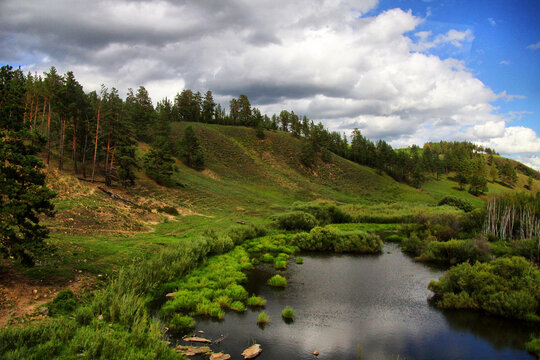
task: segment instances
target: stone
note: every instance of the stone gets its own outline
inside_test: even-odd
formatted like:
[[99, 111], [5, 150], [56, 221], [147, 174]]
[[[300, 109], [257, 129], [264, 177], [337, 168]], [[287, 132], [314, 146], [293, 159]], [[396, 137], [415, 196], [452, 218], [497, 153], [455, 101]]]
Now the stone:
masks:
[[206, 343], [210, 343], [213, 341], [200, 337], [190, 337], [182, 339], [187, 342], [195, 342]]
[[47, 314], [48, 316], [49, 311], [50, 310], [46, 307], [40, 307], [39, 309], [39, 313], [46, 316]]
[[210, 357], [210, 360], [228, 360], [232, 357], [228, 354], [224, 354], [223, 352], [218, 352], [220, 353], [212, 353]]
[[211, 349], [207, 346], [185, 346], [179, 345], [176, 349], [177, 352], [182, 354], [186, 356], [192, 356], [204, 354], [210, 354], [212, 353]]
[[243, 351], [241, 355], [245, 358], [243, 359], [251, 359], [257, 357], [262, 351], [261, 345], [259, 344], [255, 344], [251, 346]]

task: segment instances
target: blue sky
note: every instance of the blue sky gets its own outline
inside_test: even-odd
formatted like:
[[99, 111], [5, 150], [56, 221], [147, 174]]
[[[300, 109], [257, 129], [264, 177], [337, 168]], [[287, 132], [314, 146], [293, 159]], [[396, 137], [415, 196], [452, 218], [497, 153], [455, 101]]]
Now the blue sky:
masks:
[[0, 62], [22, 66], [25, 71], [41, 73], [54, 66], [62, 73], [72, 70], [86, 91], [115, 86], [122, 95], [131, 87], [145, 86], [155, 103], [165, 97], [171, 98], [186, 88], [202, 92], [212, 90], [216, 100], [226, 108], [231, 98], [246, 93], [253, 106], [270, 115], [285, 109], [323, 123], [327, 128], [349, 134], [356, 128], [373, 140], [384, 139], [394, 147], [404, 147], [429, 141], [464, 140], [487, 146], [540, 170], [540, 20], [540, 0], [449, 1], [393, 0], [285, 0], [255, 1], [249, 0], [203, 1], [97, 0], [93, 1], [61, 0], [1, 0], [0, 5]]
[[436, 33], [443, 33], [451, 29], [470, 30], [475, 38], [470, 45], [462, 49], [448, 48], [436, 49], [432, 52], [442, 58], [454, 57], [463, 61], [473, 74], [496, 93], [505, 92], [509, 95], [518, 95], [512, 100], [502, 99], [493, 103], [499, 108], [498, 113], [512, 119], [512, 125], [526, 126], [533, 129], [540, 135], [540, 48], [536, 49], [529, 47], [540, 42], [540, 1], [532, 0], [448, 0], [444, 1], [394, 0], [382, 0], [372, 12], [376, 13], [397, 7], [406, 10], [410, 9], [414, 15], [424, 18], [424, 22], [413, 31], [432, 31]]

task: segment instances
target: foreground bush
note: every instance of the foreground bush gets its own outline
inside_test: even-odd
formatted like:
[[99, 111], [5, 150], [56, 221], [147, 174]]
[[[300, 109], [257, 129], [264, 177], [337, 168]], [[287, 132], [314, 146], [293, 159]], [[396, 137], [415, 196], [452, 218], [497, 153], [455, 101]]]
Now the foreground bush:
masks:
[[456, 266], [447, 271], [439, 280], [430, 282], [428, 288], [435, 293], [433, 300], [436, 306], [443, 308], [470, 309], [480, 310], [507, 317], [536, 321], [540, 321], [540, 272], [532, 263], [521, 257], [513, 257], [511, 258], [500, 258], [487, 263], [477, 263], [473, 265], [465, 263]]

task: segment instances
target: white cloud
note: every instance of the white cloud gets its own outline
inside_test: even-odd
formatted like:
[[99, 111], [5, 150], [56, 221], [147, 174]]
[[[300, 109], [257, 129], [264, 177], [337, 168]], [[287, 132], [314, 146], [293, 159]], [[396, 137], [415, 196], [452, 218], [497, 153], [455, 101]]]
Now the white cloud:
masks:
[[[506, 127], [504, 116], [497, 114], [492, 102], [502, 99], [509, 101], [522, 96], [495, 93], [472, 74], [463, 62], [450, 58], [444, 59], [429, 53], [430, 48], [447, 47], [457, 50], [470, 47], [475, 35], [470, 29], [460, 31], [452, 29], [444, 33], [421, 31], [409, 36], [424, 20], [407, 11], [395, 9], [367, 17], [365, 13], [376, 8], [377, 0], [329, 0], [320, 2], [275, 0], [258, 1], [236, 0], [225, 2], [116, 1], [112, 2], [101, 0], [90, 3], [74, 1], [42, 1], [4, 0], [0, 6], [0, 61], [27, 64], [25, 69], [40, 72], [55, 64], [61, 73], [71, 69], [87, 90], [98, 89], [101, 83], [118, 88], [122, 94], [130, 87], [146, 85], [154, 102], [166, 96], [171, 98], [185, 87], [200, 91], [211, 90], [224, 106], [230, 97], [246, 93], [254, 105], [269, 113], [287, 109], [325, 123], [330, 129], [349, 132], [356, 126], [371, 138], [385, 138], [395, 147], [443, 139], [466, 139], [489, 144], [500, 152], [532, 154], [538, 148], [539, 138], [531, 129]], [[540, 42], [528, 48], [540, 48]]]
[[495, 19], [491, 18], [489, 18], [487, 19], [490, 25], [494, 27], [495, 25], [496, 27], [497, 21], [496, 23]]
[[509, 65], [512, 63], [508, 60], [503, 60], [498, 64], [503, 65]]
[[534, 44], [529, 45], [527, 48], [532, 50], [536, 50], [540, 49], [540, 41]]

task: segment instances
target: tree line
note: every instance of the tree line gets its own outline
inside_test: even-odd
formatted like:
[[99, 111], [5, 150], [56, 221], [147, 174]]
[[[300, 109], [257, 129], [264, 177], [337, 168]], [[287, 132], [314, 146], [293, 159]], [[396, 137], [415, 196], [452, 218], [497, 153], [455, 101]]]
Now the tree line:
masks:
[[[65, 156], [70, 156], [75, 173], [94, 181], [99, 172], [108, 186], [115, 182], [128, 186], [134, 183], [136, 170], [142, 167], [149, 176], [162, 185], [172, 184], [171, 177], [175, 170], [173, 157], [181, 158], [188, 166], [200, 169], [204, 166], [204, 154], [192, 129], [187, 130], [181, 142], [171, 139], [170, 123], [182, 121], [253, 127], [261, 140], [268, 130], [289, 132], [295, 137], [302, 139], [302, 149], [299, 156], [303, 166], [312, 167], [318, 159], [328, 162], [332, 153], [357, 163], [374, 168], [414, 187], [420, 187], [430, 175], [439, 178], [441, 174], [456, 173], [455, 180], [463, 190], [468, 185], [469, 191], [476, 195], [486, 192], [488, 178], [513, 186], [518, 179], [512, 163], [494, 160], [495, 150], [467, 142], [449, 142], [427, 143], [421, 148], [415, 145], [405, 149], [394, 149], [384, 140], [373, 141], [367, 138], [356, 128], [349, 138], [344, 134], [326, 129], [321, 122], [316, 124], [306, 116], [299, 116], [293, 111], [283, 110], [278, 114], [266, 115], [251, 104], [246, 94], [230, 100], [228, 112], [214, 100], [212, 91], [200, 92], [185, 88], [172, 99], [164, 98], [154, 107], [148, 91], [141, 85], [136, 91], [129, 88], [124, 100], [115, 88], [102, 87], [100, 91], [85, 92], [71, 71], [62, 76], [52, 67], [44, 75], [28, 74], [24, 77], [26, 89], [24, 97], [25, 110], [23, 120], [33, 129], [45, 135], [45, 160], [48, 166], [52, 155], [57, 157], [58, 170], [63, 170]], [[137, 141], [151, 144], [151, 149], [140, 162], [135, 158]]]

